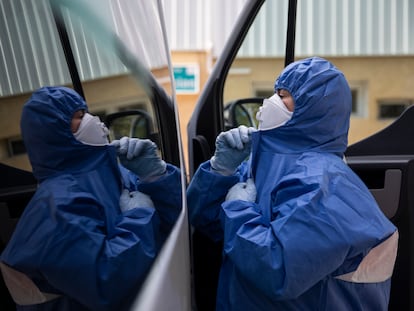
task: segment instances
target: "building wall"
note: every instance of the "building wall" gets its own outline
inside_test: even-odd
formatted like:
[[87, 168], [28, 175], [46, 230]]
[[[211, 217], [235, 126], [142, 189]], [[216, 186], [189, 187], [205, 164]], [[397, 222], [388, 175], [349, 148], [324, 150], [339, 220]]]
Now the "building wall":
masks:
[[[212, 55], [210, 50], [203, 51], [191, 51], [173, 52], [172, 59], [173, 64], [190, 64], [197, 63], [199, 66], [199, 73], [200, 77], [199, 82], [199, 90], [203, 90], [202, 89], [207, 80], [213, 65]], [[188, 143], [187, 136], [187, 125], [200, 93], [192, 94], [180, 94], [176, 94], [176, 98], [179, 108], [180, 127], [185, 161], [187, 162], [188, 158], [187, 147]]]
[[[381, 129], [390, 124], [393, 120], [382, 120], [378, 119], [378, 100], [414, 100], [414, 61], [414, 57], [410, 56], [402, 57], [379, 57], [332, 57], [327, 59], [333, 62], [345, 75], [348, 81], [351, 86], [365, 86], [366, 96], [366, 100], [363, 104], [361, 115], [354, 115], [351, 119], [351, 127], [349, 135], [349, 144], [358, 141]], [[254, 96], [255, 89], [272, 89], [275, 79], [283, 68], [283, 60], [279, 58], [241, 58], [236, 61], [231, 70], [232, 74], [225, 88], [225, 97], [224, 102], [237, 98], [248, 97]]]
[[379, 107], [377, 101], [387, 99], [405, 99], [414, 100], [414, 63], [414, 57], [393, 57], [347, 58], [333, 58], [332, 60], [344, 73], [348, 80], [351, 84], [360, 81], [365, 81], [367, 86], [367, 107], [365, 116], [359, 117], [352, 117], [349, 138], [349, 143], [355, 142], [374, 133], [390, 124], [394, 120], [378, 119]]

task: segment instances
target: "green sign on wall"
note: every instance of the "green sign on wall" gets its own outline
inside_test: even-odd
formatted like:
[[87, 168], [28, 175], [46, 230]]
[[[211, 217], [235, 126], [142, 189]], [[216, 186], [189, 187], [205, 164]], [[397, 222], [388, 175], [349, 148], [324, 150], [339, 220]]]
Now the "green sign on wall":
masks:
[[199, 68], [198, 64], [184, 64], [180, 65], [174, 65], [173, 69], [175, 82], [176, 94], [193, 94], [199, 92]]

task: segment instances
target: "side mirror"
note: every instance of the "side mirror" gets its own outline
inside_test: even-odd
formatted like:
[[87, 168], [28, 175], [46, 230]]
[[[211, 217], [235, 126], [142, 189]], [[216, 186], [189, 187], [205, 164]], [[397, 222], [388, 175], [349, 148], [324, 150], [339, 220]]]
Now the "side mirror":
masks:
[[110, 132], [109, 136], [110, 140], [119, 139], [124, 136], [140, 138], [145, 139], [149, 139], [153, 141], [158, 145], [159, 141], [158, 137], [158, 133], [155, 133], [153, 127], [153, 122], [151, 116], [146, 112], [142, 110], [129, 110], [127, 111], [123, 111], [110, 114], [105, 117], [105, 124], [108, 128]]
[[256, 119], [256, 114], [263, 102], [263, 98], [247, 98], [243, 99], [239, 99], [234, 101], [229, 102], [224, 108], [224, 125], [226, 130], [237, 127], [241, 125], [245, 125], [249, 127], [253, 127], [257, 128], [258, 123]]

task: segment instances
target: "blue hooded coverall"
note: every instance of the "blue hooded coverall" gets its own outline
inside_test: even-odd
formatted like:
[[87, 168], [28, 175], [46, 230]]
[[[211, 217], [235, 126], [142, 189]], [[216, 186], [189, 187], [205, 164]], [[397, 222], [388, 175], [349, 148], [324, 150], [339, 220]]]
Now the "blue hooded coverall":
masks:
[[[144, 280], [165, 237], [181, 210], [180, 170], [171, 165], [167, 165], [167, 173], [156, 181], [149, 183], [139, 183], [133, 173], [118, 165], [116, 151], [113, 146], [90, 146], [77, 141], [71, 131], [71, 119], [75, 111], [87, 108], [85, 101], [72, 89], [61, 87], [45, 87], [36, 91], [24, 106], [21, 121], [22, 133], [35, 176], [39, 183], [37, 190], [20, 219], [13, 235], [1, 257], [2, 263], [27, 275], [42, 292], [57, 298], [40, 304], [18, 307], [23, 310], [121, 310], [129, 307]], [[133, 191], [138, 190], [150, 196], [156, 208], [135, 208], [122, 213], [118, 204], [123, 187]]]
[[[296, 62], [286, 67], [275, 83], [275, 90], [284, 89], [290, 92], [295, 102], [295, 109], [291, 119], [284, 125], [278, 128], [254, 132], [252, 139], [252, 152], [249, 162], [244, 162], [233, 176], [222, 176], [210, 171], [210, 161], [204, 162], [197, 171], [187, 190], [191, 224], [215, 241], [223, 241], [223, 258], [217, 293], [217, 310], [336, 310], [387, 310], [390, 292], [390, 278], [395, 260], [398, 238], [396, 228], [383, 214], [363, 182], [356, 176], [342, 159], [346, 148], [351, 108], [351, 95], [349, 87], [342, 73], [326, 60], [315, 57]], [[228, 190], [237, 182], [245, 180], [253, 176], [257, 190], [257, 197], [255, 203], [238, 200], [224, 201]]]

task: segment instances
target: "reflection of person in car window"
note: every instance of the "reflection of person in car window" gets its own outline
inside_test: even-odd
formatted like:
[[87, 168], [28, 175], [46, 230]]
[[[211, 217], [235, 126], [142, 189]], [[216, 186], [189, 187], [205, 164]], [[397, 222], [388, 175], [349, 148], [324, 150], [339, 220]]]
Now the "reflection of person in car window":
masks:
[[[315, 57], [295, 62], [285, 68], [275, 83], [275, 95], [265, 100], [257, 116], [259, 123], [258, 132], [243, 126], [220, 134], [216, 140], [216, 151], [210, 161], [203, 163], [196, 173], [188, 188], [188, 202], [191, 224], [215, 241], [223, 241], [223, 256], [217, 295], [217, 310], [388, 310], [391, 279], [397, 250], [398, 232], [381, 211], [367, 188], [342, 159], [346, 148], [351, 109], [351, 93], [344, 75], [328, 61]], [[251, 152], [250, 159], [242, 163]]]
[[[9, 290], [18, 306], [36, 307], [40, 310], [117, 310], [128, 309], [149, 270], [168, 231], [172, 226], [181, 209], [180, 170], [158, 158], [156, 145], [148, 140], [125, 138], [108, 145], [107, 130], [98, 118], [89, 114], [85, 101], [73, 90], [63, 87], [45, 87], [36, 91], [24, 106], [21, 121], [22, 134], [32, 166], [33, 172], [39, 183], [37, 191], [25, 210], [10, 241], [1, 256], [1, 268]], [[121, 161], [127, 168], [120, 166], [117, 160], [117, 150]]]

